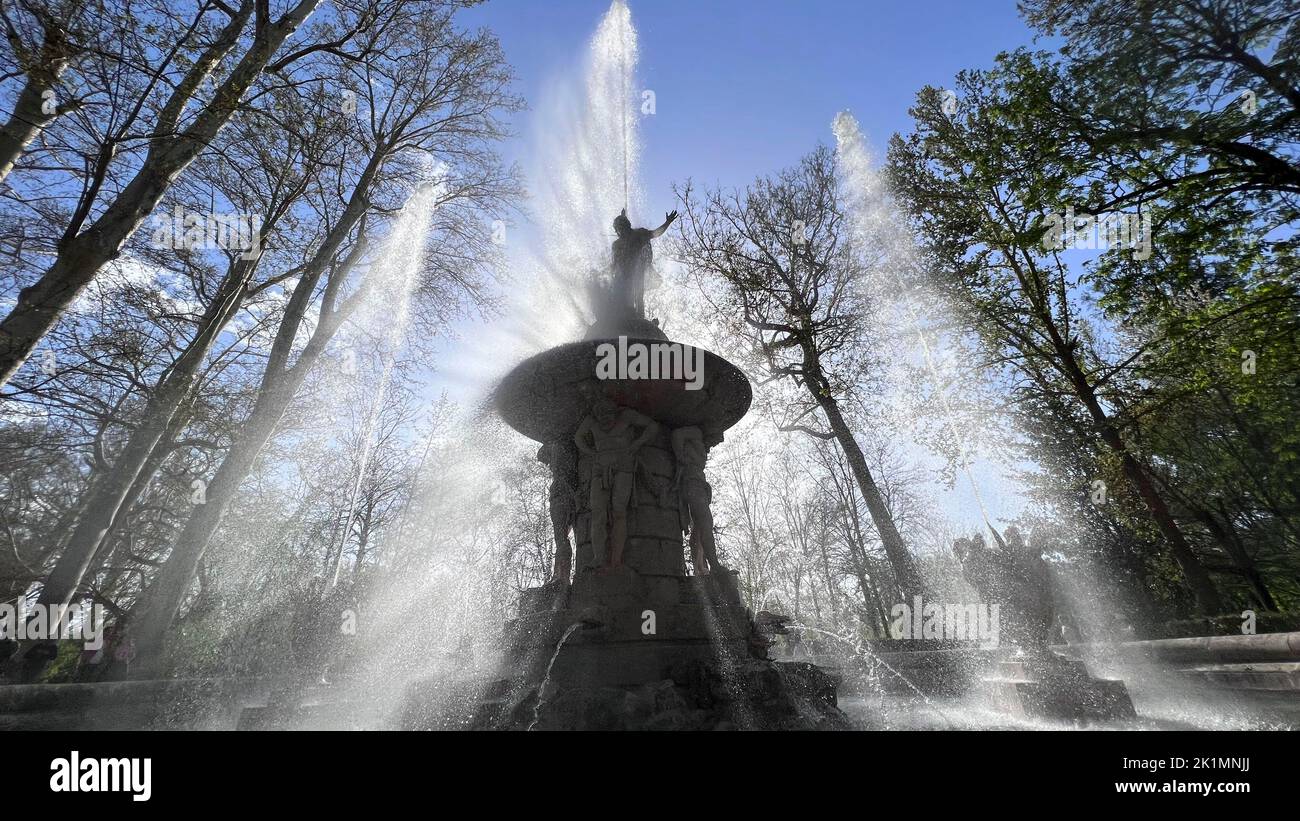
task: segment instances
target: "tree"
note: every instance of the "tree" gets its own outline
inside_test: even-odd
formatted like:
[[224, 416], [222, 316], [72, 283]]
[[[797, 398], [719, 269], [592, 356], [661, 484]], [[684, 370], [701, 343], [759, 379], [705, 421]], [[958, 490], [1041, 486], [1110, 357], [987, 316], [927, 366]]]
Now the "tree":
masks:
[[122, 34], [114, 15], [100, 13], [81, 0], [64, 0], [64, 2], [17, 4], [12, 8], [0, 8], [0, 15], [6, 34], [5, 62], [13, 65], [23, 82], [16, 94], [8, 118], [0, 128], [0, 183], [6, 179], [25, 150], [56, 118], [80, 106], [83, 100], [75, 97], [69, 100], [61, 81], [72, 63], [84, 54], [97, 29]]
[[[950, 116], [939, 89], [924, 89], [912, 110], [916, 132], [892, 139], [889, 155], [894, 188], [931, 257], [937, 284], [971, 332], [979, 336], [1012, 384], [1012, 397], [1069, 396], [1087, 416], [1088, 435], [1111, 453], [1160, 531], [1202, 613], [1213, 614], [1222, 609], [1218, 592], [1171, 510], [1167, 496], [1114, 414], [1118, 401], [1111, 389], [1117, 374], [1133, 362], [1125, 354], [1107, 358], [1085, 311], [1078, 304], [1080, 275], [1042, 241], [1050, 226], [1044, 219], [1070, 202], [1086, 163], [1086, 148], [1062, 144], [1051, 124], [1037, 117], [1057, 89], [1055, 72], [1039, 58], [1022, 52], [1001, 57], [991, 72], [964, 72], [958, 77], [959, 106]], [[1060, 424], [1071, 425], [1076, 421], [1065, 416]]]
[[1022, 0], [1021, 7], [1028, 23], [1051, 36], [1064, 36], [1063, 61], [1072, 86], [1088, 93], [1062, 96], [1054, 102], [1058, 122], [1072, 138], [1080, 138], [1097, 163], [1109, 166], [1109, 175], [1126, 177], [1134, 184], [1108, 198], [1107, 208], [1174, 195], [1193, 182], [1202, 200], [1264, 193], [1300, 194], [1300, 159], [1295, 151], [1300, 125], [1300, 12], [1286, 0], [1227, 2], [1119, 0]]
[[[299, 59], [319, 52], [343, 54], [352, 38], [373, 27], [381, 31], [393, 10], [410, 0], [374, 0], [355, 11], [344, 5], [334, 21], [318, 24], [313, 32], [322, 38], [314, 42], [295, 42], [292, 52], [271, 63], [285, 43], [315, 9], [320, 0], [300, 0], [274, 19], [267, 0], [243, 0], [237, 7], [204, 1], [197, 10], [188, 31], [168, 53], [149, 66], [147, 80], [110, 132], [99, 140], [98, 150], [85, 173], [75, 207], [53, 249], [54, 259], [35, 281], [20, 290], [15, 306], [0, 323], [0, 386], [8, 382], [85, 286], [113, 259], [160, 202], [172, 183], [217, 136], [230, 119], [246, 103], [245, 96], [269, 67], [282, 74]], [[176, 66], [185, 66], [179, 79], [161, 101], [152, 122], [145, 121], [158, 87]], [[233, 53], [239, 55], [220, 83], [213, 78]], [[126, 150], [138, 142], [147, 146], [133, 168], [134, 150]], [[118, 191], [112, 184], [124, 169], [130, 178]], [[194, 56], [180, 60], [182, 48], [198, 44]], [[204, 36], [210, 21], [222, 21], [210, 39]], [[148, 133], [142, 141], [135, 132], [142, 128]]]
[[[895, 524], [855, 435], [846, 409], [865, 372], [865, 339], [870, 309], [860, 283], [880, 250], [863, 246], [848, 224], [832, 151], [820, 146], [793, 168], [757, 180], [742, 193], [705, 192], [701, 199], [689, 183], [677, 191], [684, 212], [677, 255], [699, 278], [724, 286], [714, 306], [716, 318], [747, 342], [772, 379], [788, 379], [800, 388], [802, 396], [792, 404], [779, 427], [835, 441], [845, 453], [902, 591], [920, 592], [923, 585], [912, 558]], [[829, 430], [818, 429], [810, 421], [820, 411]]]
[[[196, 507], [173, 544], [172, 551], [132, 613], [131, 630], [147, 669], [158, 662], [166, 631], [181, 606], [201, 560], [234, 495], [306, 377], [340, 328], [366, 301], [385, 297], [375, 289], [392, 284], [376, 280], [385, 260], [374, 255], [384, 246], [374, 241], [371, 220], [399, 212], [394, 204], [382, 201], [410, 193], [403, 182], [418, 177], [424, 158], [444, 156], [456, 162], [454, 174], [444, 174], [437, 189], [428, 192], [435, 218], [430, 248], [391, 248], [389, 252], [418, 255], [424, 299], [456, 303], [492, 255], [485, 215], [505, 205], [515, 193], [512, 175], [500, 169], [492, 144], [504, 133], [497, 117], [519, 105], [506, 89], [511, 76], [494, 38], [486, 32], [467, 34], [458, 30], [450, 11], [441, 10], [394, 25], [373, 45], [374, 59], [360, 66], [341, 60], [360, 82], [355, 94], [365, 103], [355, 139], [362, 161], [348, 168], [356, 175], [349, 193], [325, 205], [333, 214], [320, 220], [325, 231], [310, 253], [281, 317], [250, 411], [207, 488], [206, 503]], [[313, 302], [315, 306], [314, 327], [306, 321]]]
[[[315, 118], [306, 118], [302, 100], [281, 100], [282, 107], [300, 111], [296, 133], [276, 133], [268, 111], [255, 114], [233, 131], [233, 140], [218, 147], [223, 164], [246, 170], [227, 179], [212, 179], [213, 184], [224, 187], [235, 212], [265, 214], [253, 251], [235, 248], [226, 250], [225, 272], [210, 295], [193, 333], [150, 391], [145, 405], [133, 422], [131, 433], [110, 468], [100, 473], [84, 500], [79, 518], [41, 592], [40, 604], [62, 606], [71, 602], [120, 513], [130, 507], [139, 491], [142, 471], [170, 428], [184, 428], [185, 419], [177, 414], [191, 401], [209, 355], [218, 338], [243, 307], [244, 300], [284, 281], [298, 269], [277, 253], [284, 265], [259, 282], [256, 277], [272, 237], [311, 189], [319, 189], [321, 171], [338, 160], [330, 152], [339, 135], [334, 123], [317, 108]], [[271, 140], [260, 136], [270, 130]], [[317, 107], [325, 101], [316, 96]]]
[[1092, 213], [1137, 206], [1152, 217], [1154, 248], [1148, 259], [1108, 254], [1096, 262], [1090, 276], [1099, 295], [1098, 306], [1137, 359], [1114, 379], [1122, 424], [1141, 431], [1151, 463], [1170, 467], [1156, 473], [1186, 531], [1221, 549], [1231, 563], [1216, 566], [1224, 584], [1267, 610], [1278, 604], [1270, 587], [1293, 592], [1297, 554], [1295, 520], [1300, 502], [1294, 495], [1297, 442], [1287, 409], [1296, 405], [1300, 361], [1294, 232], [1300, 165], [1300, 118], [1300, 13], [1290, 3], [1129, 3], [1101, 0], [1079, 3], [1034, 0], [1023, 5], [1030, 24], [1067, 40], [1061, 54], [1062, 89], [1038, 115], [1057, 130], [1060, 142], [1081, 148], [1088, 155], [1088, 187], [1080, 194], [1080, 210]]

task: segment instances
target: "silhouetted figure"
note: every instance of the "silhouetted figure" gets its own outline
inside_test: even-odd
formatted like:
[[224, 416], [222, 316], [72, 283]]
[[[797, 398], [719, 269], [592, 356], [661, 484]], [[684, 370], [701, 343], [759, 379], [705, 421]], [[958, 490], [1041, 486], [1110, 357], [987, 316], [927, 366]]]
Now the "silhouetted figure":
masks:
[[553, 569], [553, 580], [568, 586], [570, 581], [573, 549], [568, 535], [576, 522], [576, 497], [578, 485], [577, 454], [573, 442], [555, 441], [544, 445], [538, 450], [537, 460], [548, 465], [551, 471], [551, 481], [549, 489], [549, 510], [556, 547]]
[[717, 557], [711, 510], [712, 491], [704, 472], [708, 452], [700, 427], [690, 426], [673, 430], [671, 441], [676, 461], [676, 483], [679, 489], [681, 519], [684, 530], [689, 529], [693, 563], [697, 575], [705, 575], [714, 570], [724, 570]]
[[631, 308], [637, 317], [644, 318], [644, 293], [647, 272], [651, 269], [653, 258], [650, 241], [661, 236], [678, 216], [676, 211], [669, 212], [664, 223], [656, 229], [633, 228], [624, 208], [613, 224], [617, 237], [612, 246], [613, 258], [612, 266], [614, 299], [617, 304]]
[[1025, 650], [1046, 652], [1050, 640], [1054, 614], [1051, 586], [1050, 568], [1042, 557], [1041, 548], [1025, 540], [1019, 530], [1014, 525], [1007, 528], [1006, 535], [1007, 548], [1017, 588], [1017, 607], [1020, 620], [1020, 641]]
[[963, 577], [986, 603], [1004, 603], [1009, 583], [1007, 570], [1000, 556], [987, 548], [982, 535], [977, 533], [971, 539], [959, 538], [953, 542], [953, 553], [961, 564]]
[[1038, 654], [1047, 652], [1053, 610], [1051, 596], [1049, 570], [1039, 551], [1029, 546], [1015, 526], [1007, 527], [1005, 540], [1000, 539], [1001, 549], [986, 548], [982, 533], [971, 538], [954, 540], [953, 552], [961, 563], [963, 575], [986, 604], [998, 603], [1001, 609], [1001, 624], [1006, 640], [1029, 653]]

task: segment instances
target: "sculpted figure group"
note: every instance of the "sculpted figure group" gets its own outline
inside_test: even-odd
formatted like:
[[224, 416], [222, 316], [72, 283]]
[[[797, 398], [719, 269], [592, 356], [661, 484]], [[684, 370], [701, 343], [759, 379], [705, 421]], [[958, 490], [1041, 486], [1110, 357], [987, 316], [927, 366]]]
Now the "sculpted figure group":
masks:
[[[590, 464], [589, 482], [590, 540], [598, 572], [609, 573], [621, 568], [628, 535], [629, 508], [634, 506], [640, 449], [660, 433], [660, 423], [631, 408], [621, 407], [605, 397], [596, 400], [571, 439], [543, 445], [536, 458], [550, 467], [552, 479], [549, 492], [549, 506], [556, 547], [552, 578], [568, 585], [572, 572], [573, 547], [568, 535], [576, 525], [581, 482], [578, 467], [581, 456]], [[710, 506], [712, 492], [703, 472], [708, 453], [703, 433], [698, 427], [682, 427], [671, 432], [671, 445], [676, 466], [673, 480], [667, 488], [658, 488], [662, 495], [675, 495], [682, 532], [689, 532], [692, 559], [697, 575], [724, 569], [718, 560]], [[653, 273], [651, 241], [662, 235], [677, 218], [676, 210], [667, 214], [664, 223], [655, 229], [633, 227], [624, 209], [614, 221], [616, 237], [612, 247], [613, 296], [620, 309], [644, 318], [644, 294], [648, 279]]]
[[[570, 442], [556, 442], [542, 446], [536, 457], [551, 468], [550, 511], [556, 545], [553, 579], [567, 585], [571, 577], [573, 548], [568, 532], [576, 526], [580, 483], [578, 469], [579, 455], [587, 457], [591, 545], [598, 573], [611, 573], [621, 568], [628, 535], [628, 519], [638, 475], [638, 455], [642, 447], [660, 433], [660, 423], [631, 408], [621, 407], [606, 398], [599, 398], [582, 421]], [[671, 440], [676, 466], [674, 477], [668, 488], [660, 488], [661, 495], [675, 495], [683, 532], [689, 531], [691, 552], [697, 575], [724, 569], [718, 560], [710, 506], [712, 492], [704, 473], [708, 450], [699, 427], [684, 427], [672, 431]]]
[[1007, 527], [1004, 539], [999, 539], [998, 547], [987, 547], [980, 533], [969, 539], [959, 538], [954, 541], [953, 553], [962, 565], [963, 575], [984, 601], [1001, 604], [1003, 628], [1011, 643], [1030, 653], [1045, 654], [1055, 614], [1051, 588], [1050, 570], [1039, 549], [1024, 538], [1017, 527]]

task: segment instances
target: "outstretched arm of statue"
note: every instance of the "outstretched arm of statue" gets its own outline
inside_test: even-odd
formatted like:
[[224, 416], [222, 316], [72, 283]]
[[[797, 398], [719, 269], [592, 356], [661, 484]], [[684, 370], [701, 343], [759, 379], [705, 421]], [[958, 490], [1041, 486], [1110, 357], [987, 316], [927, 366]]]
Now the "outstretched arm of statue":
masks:
[[580, 453], [590, 456], [595, 455], [594, 449], [586, 443], [591, 425], [591, 416], [584, 419], [575, 433], [573, 439], [576, 447]]
[[653, 239], [661, 236], [678, 217], [678, 212], [674, 210], [666, 214], [666, 219], [663, 224], [651, 232]]

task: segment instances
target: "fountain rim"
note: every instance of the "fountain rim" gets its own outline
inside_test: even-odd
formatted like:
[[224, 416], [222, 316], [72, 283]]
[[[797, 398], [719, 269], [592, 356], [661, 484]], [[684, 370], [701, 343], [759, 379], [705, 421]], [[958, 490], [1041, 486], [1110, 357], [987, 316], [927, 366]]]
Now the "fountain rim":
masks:
[[700, 392], [711, 406], [709, 417], [696, 419], [658, 418], [655, 407], [640, 407], [636, 401], [627, 401], [627, 394], [646, 389], [648, 383], [659, 383], [661, 396], [675, 392], [662, 385], [681, 385], [680, 394], [694, 393], [685, 389], [683, 380], [665, 379], [596, 379], [595, 368], [576, 370], [570, 368], [570, 375], [576, 378], [568, 385], [551, 384], [552, 393], [591, 393], [582, 404], [596, 399], [595, 386], [602, 385], [601, 393], [619, 403], [640, 410], [663, 424], [676, 427], [694, 424], [706, 429], [706, 437], [714, 444], [721, 441], [723, 432], [738, 423], [749, 410], [753, 399], [753, 388], [743, 370], [720, 355], [701, 347], [662, 338], [625, 335], [569, 341], [531, 355], [516, 363], [493, 387], [489, 400], [497, 415], [514, 430], [539, 443], [547, 443], [563, 433], [572, 434], [580, 420], [571, 420], [563, 432], [537, 421], [535, 414], [527, 414], [519, 406], [534, 407], [519, 400], [531, 392], [539, 402], [548, 398], [543, 390], [530, 390], [528, 383], [549, 370], [563, 370], [566, 362], [571, 363], [579, 356], [595, 358], [598, 347], [605, 344], [619, 345], [620, 337], [629, 344], [638, 342], [648, 345], [671, 345], [702, 351], [705, 383]]

